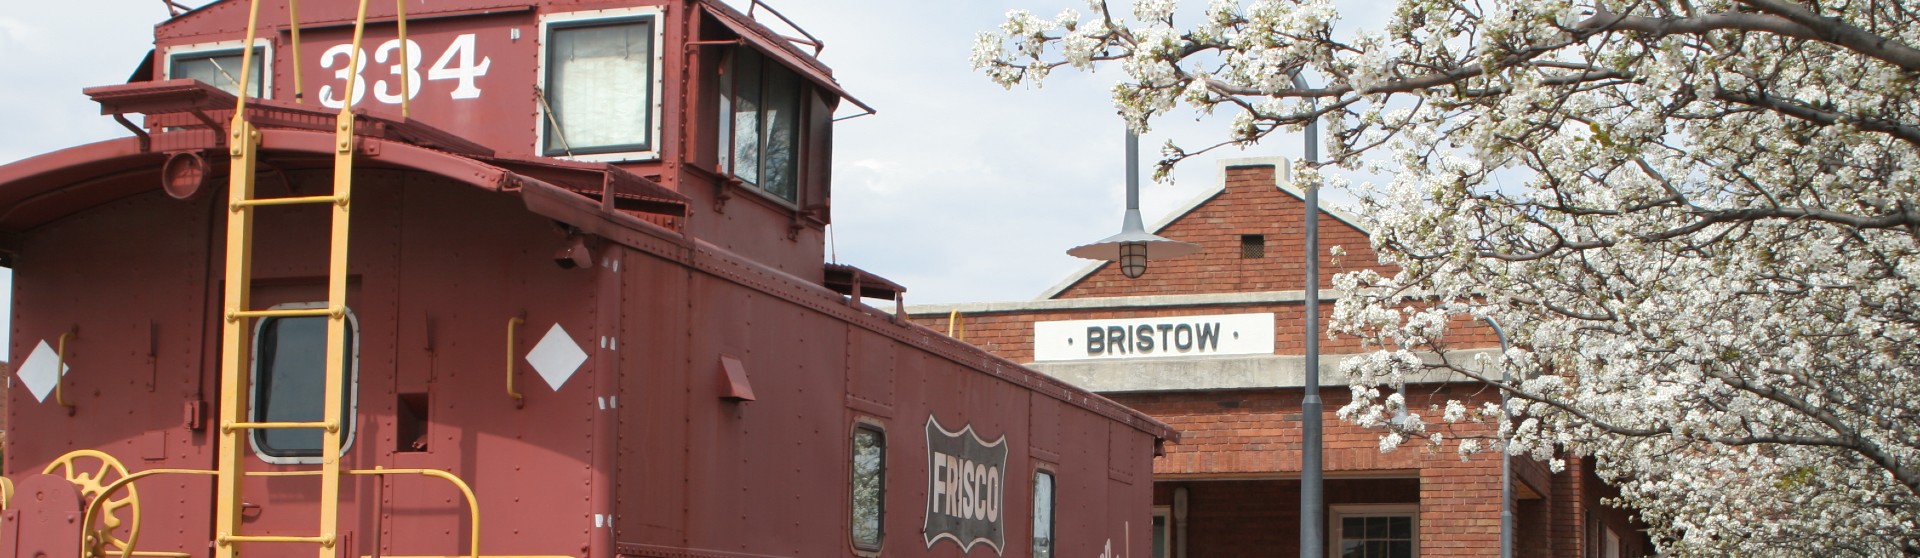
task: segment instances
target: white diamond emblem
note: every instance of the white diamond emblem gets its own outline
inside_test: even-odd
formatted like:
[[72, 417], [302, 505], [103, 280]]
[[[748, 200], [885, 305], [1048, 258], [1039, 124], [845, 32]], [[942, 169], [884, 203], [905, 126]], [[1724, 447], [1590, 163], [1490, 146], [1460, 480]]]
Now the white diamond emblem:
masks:
[[[17, 374], [22, 382], [39, 402], [43, 402], [53, 390], [60, 376], [70, 370], [70, 366], [65, 366], [60, 363], [58, 354], [44, 340], [39, 342], [31, 354], [17, 369]], [[56, 366], [61, 366], [61, 370], [56, 372]]]
[[535, 347], [526, 355], [526, 359], [555, 392], [572, 376], [587, 359], [588, 355], [576, 344], [568, 333], [557, 322]]

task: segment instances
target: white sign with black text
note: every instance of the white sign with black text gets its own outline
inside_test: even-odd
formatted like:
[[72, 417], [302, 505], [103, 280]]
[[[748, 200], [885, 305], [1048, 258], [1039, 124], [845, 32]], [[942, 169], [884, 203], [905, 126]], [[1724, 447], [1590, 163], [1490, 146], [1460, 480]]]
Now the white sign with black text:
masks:
[[1237, 314], [1118, 319], [1052, 321], [1034, 322], [1034, 361], [1044, 361], [1264, 354], [1275, 352], [1275, 314], [1271, 313]]

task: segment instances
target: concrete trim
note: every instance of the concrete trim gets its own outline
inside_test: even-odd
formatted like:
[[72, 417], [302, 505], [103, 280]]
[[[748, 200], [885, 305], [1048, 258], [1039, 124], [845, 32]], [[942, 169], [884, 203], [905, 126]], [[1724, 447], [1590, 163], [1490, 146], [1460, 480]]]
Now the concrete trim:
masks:
[[[1301, 475], [1297, 470], [1289, 472], [1243, 472], [1221, 473], [1164, 473], [1156, 472], [1153, 476], [1154, 482], [1211, 482], [1234, 481], [1298, 481]], [[1420, 478], [1418, 469], [1342, 469], [1325, 471], [1323, 475], [1325, 479], [1352, 480], [1395, 479], [1416, 480]]]
[[[1045, 299], [1025, 301], [910, 305], [905, 308], [909, 316], [943, 316], [953, 311], [970, 314], [1010, 313], [1064, 310], [1124, 310], [1159, 307], [1248, 305], [1253, 304], [1300, 303], [1305, 301], [1304, 290], [1287, 291], [1274, 291], [1169, 295], [1149, 295], [1060, 299]], [[1345, 291], [1322, 289], [1319, 294], [1321, 302], [1334, 302], [1349, 295]]]
[[[1236, 357], [1141, 359], [1050, 362], [1026, 363], [1028, 367], [1084, 389], [1098, 393], [1167, 392], [1212, 390], [1300, 388], [1304, 386], [1305, 365], [1303, 356], [1281, 355], [1260, 355]], [[1338, 368], [1346, 358], [1362, 356], [1368, 353], [1327, 355], [1320, 364], [1320, 386], [1337, 387], [1350, 385]], [[1406, 384], [1479, 383], [1464, 375], [1444, 370], [1425, 370], [1406, 377]], [[1499, 349], [1456, 350], [1447, 354], [1451, 362], [1462, 366], [1471, 365], [1478, 354], [1498, 355]], [[1439, 363], [1440, 355], [1424, 354], [1422, 358], [1429, 363]]]

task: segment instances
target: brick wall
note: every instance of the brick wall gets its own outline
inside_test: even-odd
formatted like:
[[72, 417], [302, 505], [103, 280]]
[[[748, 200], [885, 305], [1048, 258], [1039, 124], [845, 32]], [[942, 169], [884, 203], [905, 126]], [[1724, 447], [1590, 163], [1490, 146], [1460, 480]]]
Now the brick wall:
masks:
[[[1276, 168], [1270, 165], [1227, 167], [1225, 191], [1157, 233], [1163, 237], [1203, 245], [1201, 252], [1176, 259], [1150, 260], [1145, 276], [1128, 280], [1113, 262], [1108, 263], [1060, 293], [1056, 298], [1072, 298], [1171, 294], [1304, 290], [1304, 201], [1275, 186]], [[1323, 211], [1319, 220], [1322, 287], [1331, 287], [1331, 277], [1339, 272], [1370, 268], [1389, 274], [1394, 270], [1378, 264], [1366, 234]], [[1265, 235], [1265, 257], [1250, 259], [1241, 257], [1241, 235]], [[1329, 248], [1342, 245], [1349, 255], [1336, 259], [1327, 256]]]
[[[1299, 545], [1299, 515], [1300, 484], [1297, 479], [1273, 479], [1269, 480], [1176, 480], [1156, 482], [1155, 506], [1172, 506], [1175, 489], [1185, 488], [1188, 492], [1188, 514], [1186, 520], [1186, 541], [1189, 558], [1276, 556], [1297, 556]], [[1415, 478], [1366, 478], [1362, 479], [1327, 479], [1322, 487], [1327, 505], [1414, 503], [1419, 496], [1420, 480]], [[1177, 556], [1171, 550], [1180, 544], [1176, 530], [1169, 538], [1169, 556]]]
[[[1155, 461], [1156, 505], [1171, 505], [1173, 487], [1189, 489], [1189, 557], [1297, 555], [1302, 389], [1291, 388], [1111, 393], [1105, 395], [1166, 422], [1183, 435]], [[1204, 245], [1200, 254], [1152, 263], [1145, 277], [1127, 280], [1110, 264], [1063, 289], [1056, 299], [1297, 291], [1302, 289], [1302, 200], [1274, 186], [1274, 168], [1269, 165], [1228, 166], [1225, 190], [1161, 231], [1162, 236]], [[1416, 503], [1420, 512], [1421, 556], [1497, 556], [1500, 530], [1500, 457], [1487, 453], [1462, 461], [1452, 443], [1436, 450], [1416, 441], [1384, 454], [1377, 448], [1382, 431], [1360, 428], [1337, 419], [1333, 413], [1352, 399], [1349, 390], [1343, 387], [1322, 389], [1327, 503]], [[1033, 361], [1033, 322], [1044, 321], [1272, 312], [1275, 316], [1275, 355], [1296, 356], [1305, 353], [1304, 303], [1270, 295], [1267, 302], [1107, 305], [1067, 309], [1034, 307], [962, 313], [965, 340], [1017, 362]], [[1606, 522], [1623, 535], [1635, 535], [1626, 513], [1599, 506], [1604, 488], [1582, 462], [1550, 478], [1543, 498], [1517, 502], [1516, 549], [1519, 556], [1592, 556], [1597, 522]], [[1359, 269], [1395, 272], [1379, 264], [1363, 232], [1329, 215], [1322, 213], [1321, 287], [1330, 287], [1333, 274]], [[1408, 402], [1449, 438], [1491, 434], [1491, 425], [1443, 425], [1432, 407], [1454, 397], [1475, 403], [1497, 400], [1498, 393], [1477, 384], [1416, 384], [1409, 388]], [[1459, 349], [1498, 347], [1497, 337], [1483, 323], [1463, 318], [1452, 324], [1448, 343]], [[1366, 350], [1355, 338], [1322, 339], [1321, 352], [1328, 363]], [[947, 309], [919, 308], [912, 320], [941, 332], [948, 329]], [[1242, 234], [1265, 234], [1265, 258], [1241, 258]], [[1623, 555], [1638, 556], [1649, 550], [1640, 537], [1630, 536]], [[1349, 253], [1335, 261], [1323, 248], [1342, 245]], [[1321, 331], [1325, 333], [1333, 303], [1321, 305]]]

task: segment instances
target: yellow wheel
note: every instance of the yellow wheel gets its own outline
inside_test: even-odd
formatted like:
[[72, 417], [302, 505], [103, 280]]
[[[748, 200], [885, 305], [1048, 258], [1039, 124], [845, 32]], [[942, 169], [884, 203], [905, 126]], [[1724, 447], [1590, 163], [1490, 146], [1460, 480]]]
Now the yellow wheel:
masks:
[[[99, 504], [100, 512], [95, 525], [88, 526], [88, 547], [86, 551], [88, 556], [102, 556], [105, 550], [104, 546], [110, 544], [116, 552], [129, 547], [132, 539], [137, 536], [139, 521], [138, 495], [133, 486], [128, 485], [118, 494]], [[84, 498], [89, 502], [101, 497], [106, 486], [126, 476], [128, 472], [117, 459], [103, 452], [83, 449], [67, 453], [49, 465], [42, 473], [62, 476], [79, 488]], [[115, 535], [121, 531], [125, 536]]]
[[9, 504], [14, 491], [13, 485], [11, 480], [4, 477], [0, 477], [0, 510], [5, 510]]

